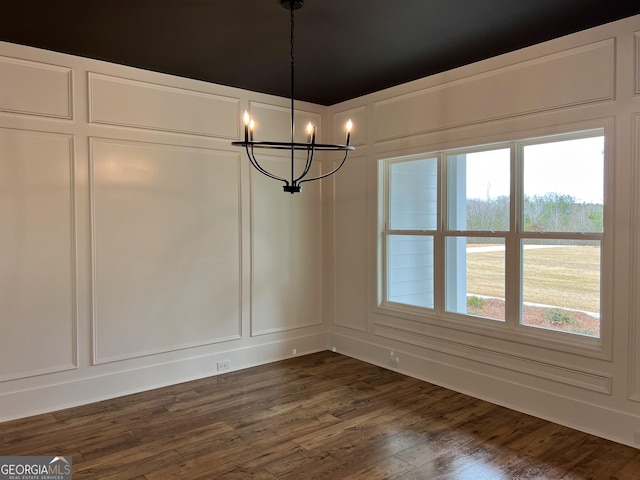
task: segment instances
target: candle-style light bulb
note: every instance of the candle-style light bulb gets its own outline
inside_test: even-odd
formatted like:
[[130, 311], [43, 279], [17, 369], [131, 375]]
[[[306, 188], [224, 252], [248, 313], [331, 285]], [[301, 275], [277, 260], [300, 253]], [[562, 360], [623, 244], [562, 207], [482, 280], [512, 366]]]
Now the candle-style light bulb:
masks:
[[253, 141], [253, 132], [255, 127], [255, 123], [253, 119], [250, 119], [248, 125], [249, 131], [250, 141]]
[[353, 129], [353, 124], [351, 120], [352, 119], [349, 119], [346, 124], [346, 133], [347, 131], [346, 138], [346, 145], [349, 145], [350, 138], [352, 127]]
[[307, 125], [306, 129], [307, 133], [307, 143], [311, 143], [314, 144], [315, 142], [316, 137], [317, 127], [310, 122]]
[[249, 125], [252, 120], [251, 119], [247, 111], [245, 111], [244, 114], [243, 118], [244, 122], [244, 132], [245, 142], [247, 142], [249, 138]]
[[307, 143], [310, 143], [311, 141], [313, 130], [314, 129], [312, 124], [313, 123], [309, 122], [306, 127], [307, 137]]

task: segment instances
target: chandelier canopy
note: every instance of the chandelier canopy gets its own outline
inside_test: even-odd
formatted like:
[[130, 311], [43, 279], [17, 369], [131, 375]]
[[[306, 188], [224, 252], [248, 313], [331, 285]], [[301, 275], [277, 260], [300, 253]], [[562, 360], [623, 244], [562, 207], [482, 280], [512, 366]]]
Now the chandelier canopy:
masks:
[[[335, 173], [345, 164], [349, 151], [355, 151], [355, 147], [349, 145], [352, 126], [351, 119], [346, 122], [346, 139], [345, 144], [326, 144], [316, 143], [317, 127], [310, 122], [306, 127], [307, 137], [307, 142], [294, 142], [294, 89], [295, 83], [294, 72], [295, 68], [294, 53], [294, 11], [300, 9], [303, 4], [303, 0], [281, 0], [281, 5], [290, 11], [290, 94], [291, 142], [255, 141], [254, 136], [255, 122], [246, 111], [244, 115], [244, 140], [231, 142], [233, 146], [244, 147], [250, 162], [257, 171], [266, 176], [282, 182], [284, 191], [293, 194], [301, 191], [302, 183], [322, 179]], [[256, 149], [290, 150], [290, 177], [286, 178], [273, 174], [261, 166], [255, 155]], [[329, 172], [315, 177], [307, 178], [313, 163], [315, 151], [337, 151], [344, 152], [344, 156], [338, 166]], [[301, 172], [296, 175], [295, 162], [295, 151], [302, 151], [306, 153], [305, 165]]]

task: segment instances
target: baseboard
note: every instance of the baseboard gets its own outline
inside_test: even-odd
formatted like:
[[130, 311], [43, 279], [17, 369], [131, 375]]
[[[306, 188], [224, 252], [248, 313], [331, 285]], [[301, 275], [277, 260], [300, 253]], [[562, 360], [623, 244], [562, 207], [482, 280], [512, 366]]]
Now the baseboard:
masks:
[[[12, 420], [55, 411], [168, 386], [248, 368], [290, 358], [326, 350], [326, 332], [260, 344], [227, 349], [223, 351], [171, 361], [162, 361], [137, 368], [128, 367], [126, 362], [122, 362], [116, 371], [91, 375], [92, 367], [74, 372], [83, 377], [59, 382], [47, 381], [47, 376], [40, 377], [41, 385], [0, 394], [0, 422]], [[230, 368], [221, 372], [216, 371], [216, 362], [229, 360]]]

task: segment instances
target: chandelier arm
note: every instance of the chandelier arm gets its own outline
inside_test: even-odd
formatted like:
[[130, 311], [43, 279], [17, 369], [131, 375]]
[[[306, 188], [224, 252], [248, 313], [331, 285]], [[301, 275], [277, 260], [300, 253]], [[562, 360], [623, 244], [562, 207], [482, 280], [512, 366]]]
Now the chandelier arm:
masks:
[[322, 179], [331, 175], [337, 172], [343, 166], [346, 161], [348, 155], [348, 151], [347, 150], [344, 157], [339, 165], [333, 170], [327, 173], [320, 176], [308, 179], [304, 179], [299, 182], [300, 184], [306, 182], [318, 180]]
[[315, 150], [313, 144], [307, 151], [307, 157], [305, 167], [302, 173], [299, 177], [295, 179], [293, 185], [297, 184], [306, 176], [310, 169], [313, 161], [313, 158]]
[[246, 149], [248, 158], [249, 158], [250, 162], [254, 168], [264, 175], [273, 179], [278, 180], [284, 182], [287, 186], [290, 185], [290, 182], [284, 178], [275, 175], [269, 172], [260, 165], [256, 159], [252, 148], [249, 152], [249, 148], [247, 145]]
[[[234, 146], [239, 146], [245, 148], [247, 147], [261, 149], [291, 150], [292, 146], [297, 151], [302, 151], [300, 150], [308, 151], [311, 145], [310, 143], [303, 143], [297, 142], [292, 144], [289, 142], [255, 141], [234, 141], [230, 144]], [[314, 151], [354, 151], [355, 147], [347, 145], [329, 144], [313, 143]]]

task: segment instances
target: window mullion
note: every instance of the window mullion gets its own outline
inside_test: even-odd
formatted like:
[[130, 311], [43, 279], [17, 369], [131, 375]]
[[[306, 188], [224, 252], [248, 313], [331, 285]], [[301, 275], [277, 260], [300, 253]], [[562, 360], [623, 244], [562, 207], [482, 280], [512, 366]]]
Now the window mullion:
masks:
[[438, 153], [438, 191], [437, 200], [438, 204], [437, 209], [437, 230], [434, 235], [434, 309], [437, 314], [442, 314], [444, 311], [444, 298], [445, 294], [444, 287], [445, 270], [444, 255], [444, 242], [445, 220], [447, 218], [446, 209], [446, 202], [442, 199], [446, 198], [447, 193], [446, 182], [446, 163], [444, 154]]
[[523, 184], [522, 167], [523, 149], [521, 144], [515, 142], [511, 147], [511, 153], [510, 166], [511, 170], [510, 189], [510, 229], [506, 236], [505, 281], [506, 325], [513, 330], [520, 322], [521, 313], [520, 308], [522, 292], [521, 276], [522, 268], [522, 262], [520, 252], [520, 234], [522, 230], [522, 192]]

